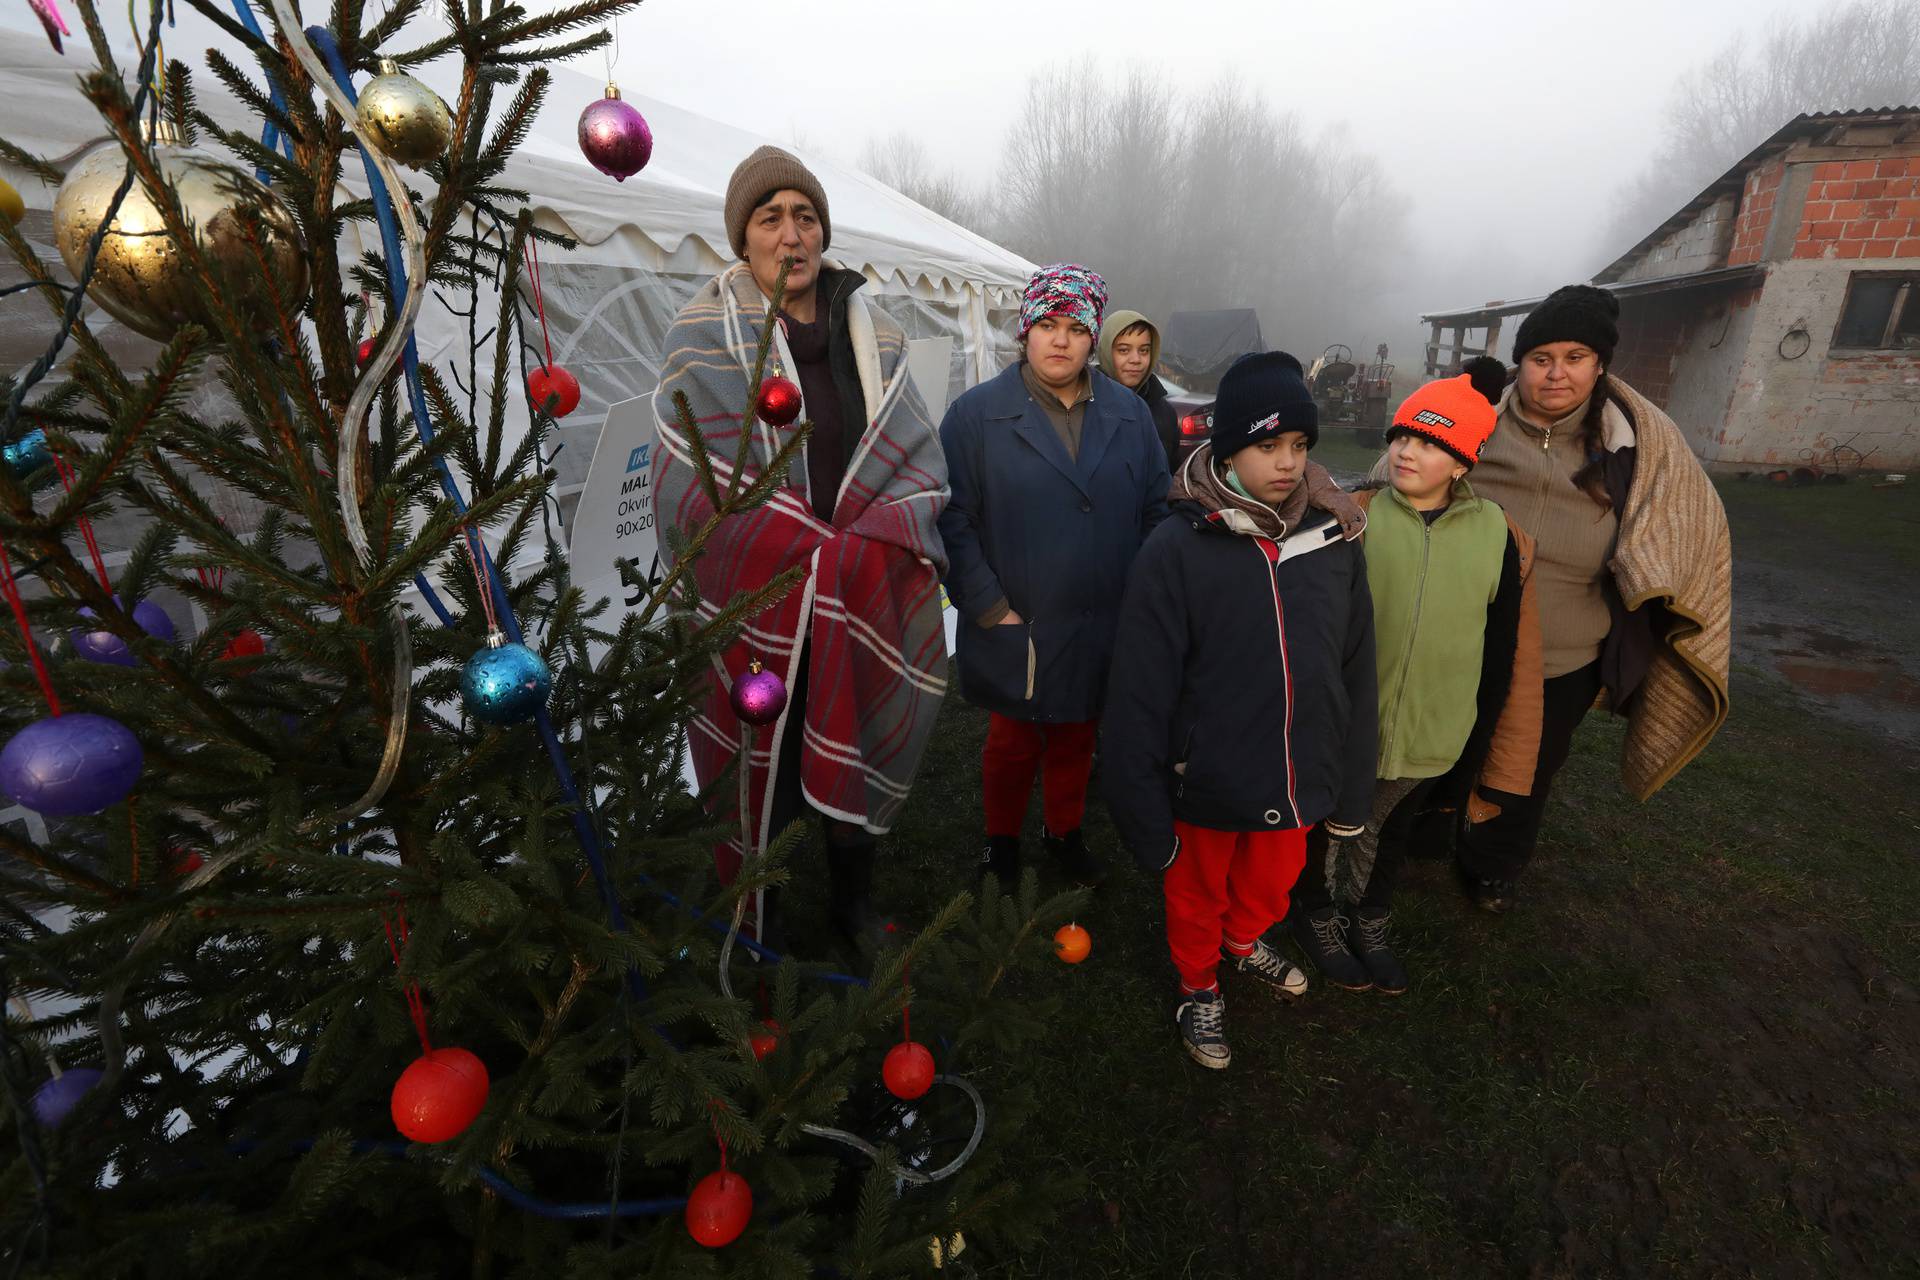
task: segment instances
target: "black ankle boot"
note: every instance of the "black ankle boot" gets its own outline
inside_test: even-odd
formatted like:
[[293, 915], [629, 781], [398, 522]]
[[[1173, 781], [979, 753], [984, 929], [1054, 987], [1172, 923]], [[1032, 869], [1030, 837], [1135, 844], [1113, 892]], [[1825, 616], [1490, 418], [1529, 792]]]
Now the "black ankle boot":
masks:
[[876, 845], [870, 841], [854, 844], [829, 844], [826, 850], [829, 874], [829, 913], [834, 930], [864, 959], [870, 959], [886, 940], [887, 922], [874, 911], [871, 901], [872, 876]]
[[1087, 887], [1098, 887], [1107, 877], [1107, 869], [1103, 861], [1086, 848], [1081, 828], [1057, 835], [1042, 829], [1042, 844], [1066, 877], [1075, 883]]
[[996, 878], [1003, 893], [1010, 894], [1017, 892], [1021, 868], [1021, 844], [1018, 836], [989, 836], [979, 864], [982, 876], [990, 874]]

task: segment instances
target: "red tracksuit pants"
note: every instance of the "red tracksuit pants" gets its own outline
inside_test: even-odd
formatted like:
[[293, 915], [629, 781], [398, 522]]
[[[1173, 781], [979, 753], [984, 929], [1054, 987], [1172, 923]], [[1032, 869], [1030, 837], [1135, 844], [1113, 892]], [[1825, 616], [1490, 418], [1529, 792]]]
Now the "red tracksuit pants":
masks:
[[1024, 824], [1036, 772], [1042, 774], [1043, 820], [1048, 831], [1059, 836], [1078, 829], [1082, 823], [1099, 722], [1039, 724], [992, 713], [982, 759], [982, 773], [986, 831], [989, 837], [1019, 837]]
[[1289, 895], [1305, 864], [1307, 828], [1226, 833], [1175, 821], [1180, 853], [1163, 875], [1169, 947], [1182, 983], [1191, 991], [1213, 987], [1223, 945], [1239, 954], [1250, 953], [1256, 940], [1287, 914]]

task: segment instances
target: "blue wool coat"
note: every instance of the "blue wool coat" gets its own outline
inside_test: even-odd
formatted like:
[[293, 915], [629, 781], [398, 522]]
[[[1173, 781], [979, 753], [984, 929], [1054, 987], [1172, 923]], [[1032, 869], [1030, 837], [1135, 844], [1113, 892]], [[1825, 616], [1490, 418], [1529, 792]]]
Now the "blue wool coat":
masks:
[[[961, 692], [973, 704], [1028, 722], [1069, 723], [1095, 720], [1102, 709], [1121, 601], [1130, 566], [1147, 535], [1167, 514], [1168, 471], [1164, 452], [1145, 401], [1095, 369], [1077, 459], [1071, 457], [1045, 412], [1029, 395], [1018, 363], [960, 396], [949, 409], [940, 430], [949, 469], [951, 498], [938, 523], [950, 566], [944, 584], [961, 618], [957, 643]], [[1024, 623], [981, 628], [976, 619], [1004, 597]]]

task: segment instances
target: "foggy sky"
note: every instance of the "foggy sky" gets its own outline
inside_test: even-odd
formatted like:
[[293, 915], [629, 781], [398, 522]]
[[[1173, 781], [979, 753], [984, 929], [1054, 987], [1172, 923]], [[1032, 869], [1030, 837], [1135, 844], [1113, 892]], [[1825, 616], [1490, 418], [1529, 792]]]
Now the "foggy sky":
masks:
[[[993, 178], [999, 146], [1034, 70], [1061, 59], [1093, 52], [1115, 71], [1137, 61], [1188, 85], [1232, 72], [1315, 127], [1343, 128], [1354, 143], [1379, 155], [1412, 205], [1415, 260], [1395, 309], [1428, 310], [1531, 295], [1587, 274], [1629, 246], [1603, 242], [1614, 195], [1657, 141], [1661, 109], [1670, 81], [1741, 28], [1758, 35], [1773, 16], [1824, 12], [1835, 0], [1622, 0], [1609, 4], [1426, 3], [1378, 0], [1302, 4], [1289, 0], [979, 0], [957, 3], [908, 0], [651, 0], [622, 23], [618, 78], [634, 91], [666, 99], [786, 142], [800, 141], [851, 163], [869, 137], [900, 129], [921, 139], [934, 161], [977, 181]], [[598, 74], [599, 54], [575, 64]]]

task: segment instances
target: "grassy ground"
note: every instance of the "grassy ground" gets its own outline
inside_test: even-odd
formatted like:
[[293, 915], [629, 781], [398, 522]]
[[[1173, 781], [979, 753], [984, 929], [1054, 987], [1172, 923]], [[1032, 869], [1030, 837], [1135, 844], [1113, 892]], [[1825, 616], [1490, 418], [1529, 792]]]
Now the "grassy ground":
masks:
[[[1128, 867], [1100, 894], [1088, 917], [1093, 959], [1058, 973], [1067, 1009], [1034, 1063], [1046, 1104], [1022, 1136], [1035, 1176], [1075, 1187], [1075, 1201], [1042, 1251], [1016, 1259], [977, 1258], [983, 1274], [1045, 1277], [1489, 1276], [1835, 1276], [1920, 1274], [1920, 1123], [1911, 1102], [1920, 1077], [1920, 922], [1913, 908], [1920, 821], [1920, 751], [1839, 727], [1789, 690], [1736, 672], [1733, 720], [1705, 756], [1645, 807], [1623, 796], [1615, 778], [1622, 727], [1597, 715], [1580, 734], [1517, 912], [1495, 919], [1466, 907], [1442, 864], [1415, 863], [1402, 891], [1396, 922], [1415, 988], [1398, 1000], [1319, 987], [1292, 1006], [1228, 983], [1233, 1069], [1206, 1073], [1187, 1062], [1170, 1023], [1171, 984], [1155, 887]], [[883, 889], [911, 915], [969, 880], [979, 839], [977, 760], [985, 719], [956, 699], [948, 707]], [[1742, 554], [1772, 554], [1767, 526], [1796, 495], [1728, 488]], [[1850, 549], [1851, 524], [1823, 513], [1800, 531]], [[1118, 853], [1098, 805], [1088, 824], [1096, 845]]]

